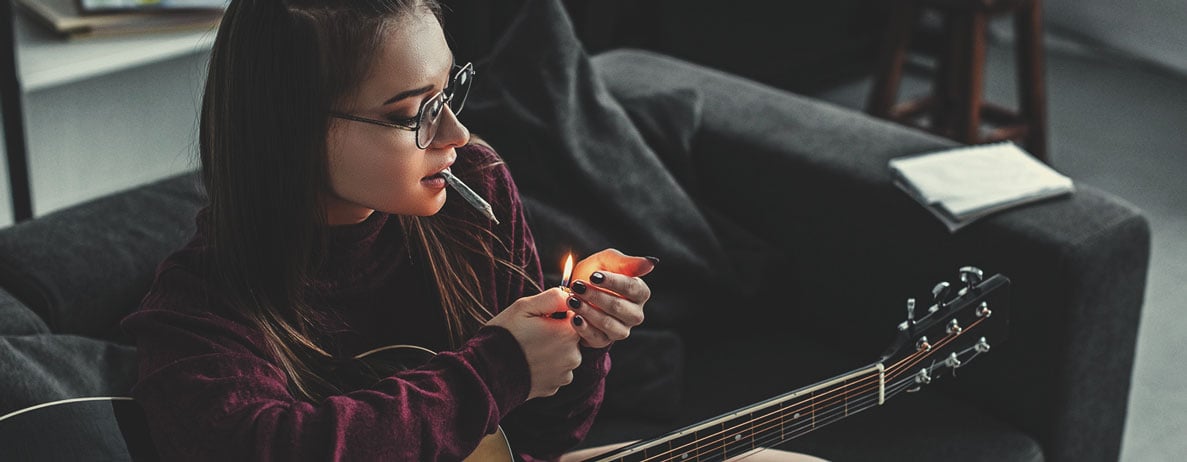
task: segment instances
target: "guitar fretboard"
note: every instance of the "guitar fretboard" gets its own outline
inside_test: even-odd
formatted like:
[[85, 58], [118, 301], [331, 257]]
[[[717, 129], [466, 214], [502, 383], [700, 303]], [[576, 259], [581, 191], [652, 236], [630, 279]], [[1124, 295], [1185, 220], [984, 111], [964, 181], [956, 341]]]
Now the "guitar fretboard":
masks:
[[885, 371], [880, 363], [763, 401], [729, 414], [722, 415], [668, 434], [657, 439], [640, 443], [597, 457], [597, 461], [615, 462], [620, 461], [718, 461], [741, 455], [761, 447], [769, 447], [807, 433], [853, 414], [882, 403], [886, 396]]

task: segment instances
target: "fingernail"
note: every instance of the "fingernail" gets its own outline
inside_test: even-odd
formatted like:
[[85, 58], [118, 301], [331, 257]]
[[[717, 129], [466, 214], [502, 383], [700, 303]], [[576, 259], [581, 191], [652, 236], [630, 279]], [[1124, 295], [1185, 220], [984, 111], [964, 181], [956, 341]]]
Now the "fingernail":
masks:
[[645, 258], [650, 261], [653, 265], [658, 265], [659, 261], [660, 261], [657, 257], [651, 256], [647, 256], [643, 258]]
[[571, 284], [571, 288], [575, 293], [579, 294], [583, 294], [587, 292], [587, 287], [582, 281], [576, 281]]
[[578, 298], [574, 297], [570, 297], [567, 301], [568, 306], [574, 309], [580, 308], [581, 306], [581, 302]]
[[605, 281], [605, 277], [603, 273], [599, 272], [593, 272], [590, 277], [590, 281], [596, 284], [600, 284]]
[[559, 312], [554, 312], [549, 315], [553, 319], [563, 319], [567, 317], [567, 312], [563, 311], [557, 311]]
[[572, 322], [575, 326], [582, 326], [584, 323], [584, 319], [580, 316], [578, 315], [573, 317]]

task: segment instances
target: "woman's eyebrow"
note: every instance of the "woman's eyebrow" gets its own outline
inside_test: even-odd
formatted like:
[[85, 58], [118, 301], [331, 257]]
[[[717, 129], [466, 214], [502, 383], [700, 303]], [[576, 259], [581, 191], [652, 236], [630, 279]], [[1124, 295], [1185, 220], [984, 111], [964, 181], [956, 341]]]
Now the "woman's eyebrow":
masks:
[[385, 106], [407, 98], [424, 94], [432, 90], [434, 86], [430, 85], [427, 85], [422, 87], [401, 92], [390, 98], [381, 105]]

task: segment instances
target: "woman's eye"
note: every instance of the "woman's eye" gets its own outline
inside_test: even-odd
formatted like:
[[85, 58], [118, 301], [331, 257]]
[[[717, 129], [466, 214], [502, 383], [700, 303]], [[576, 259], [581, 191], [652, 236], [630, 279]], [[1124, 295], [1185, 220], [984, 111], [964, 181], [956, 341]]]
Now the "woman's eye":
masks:
[[409, 126], [414, 124], [416, 118], [415, 116], [407, 117], [397, 113], [393, 113], [386, 116], [385, 117], [389, 122], [400, 125], [407, 125]]

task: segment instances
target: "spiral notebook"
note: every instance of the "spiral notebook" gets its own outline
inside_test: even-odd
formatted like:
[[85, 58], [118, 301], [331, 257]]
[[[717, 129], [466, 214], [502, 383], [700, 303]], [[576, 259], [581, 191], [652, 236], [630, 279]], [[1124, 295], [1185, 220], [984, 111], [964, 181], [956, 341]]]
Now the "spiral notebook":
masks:
[[892, 159], [889, 163], [895, 184], [931, 212], [953, 233], [987, 215], [1026, 204], [1072, 193], [1075, 189], [1072, 180], [1050, 168], [1011, 142], [965, 147]]

